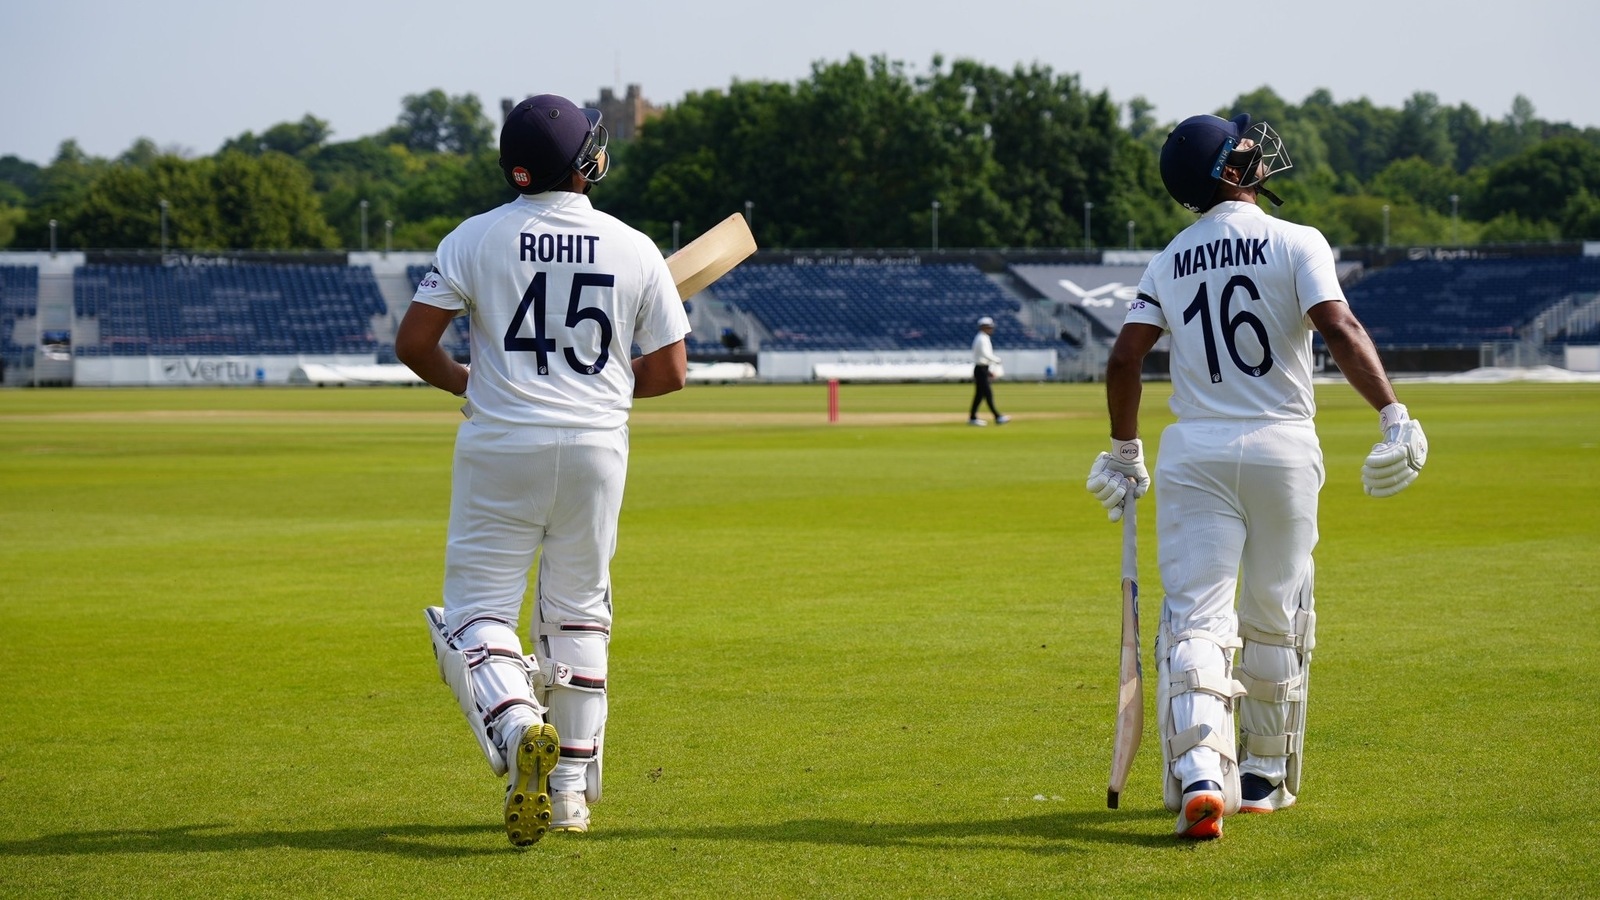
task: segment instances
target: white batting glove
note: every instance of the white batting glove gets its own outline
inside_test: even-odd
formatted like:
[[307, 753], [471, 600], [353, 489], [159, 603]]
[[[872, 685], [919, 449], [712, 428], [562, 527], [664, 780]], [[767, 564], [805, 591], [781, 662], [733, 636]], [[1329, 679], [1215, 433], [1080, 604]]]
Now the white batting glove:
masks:
[[1374, 445], [1362, 468], [1362, 480], [1365, 493], [1376, 498], [1390, 497], [1403, 490], [1416, 480], [1427, 460], [1429, 448], [1419, 420], [1410, 419], [1406, 406], [1398, 403], [1387, 405], [1380, 413], [1380, 425], [1384, 433], [1384, 440]]
[[1108, 521], [1117, 522], [1123, 516], [1124, 503], [1130, 490], [1134, 499], [1144, 496], [1150, 486], [1150, 478], [1145, 465], [1141, 440], [1122, 441], [1111, 439], [1111, 452], [1099, 454], [1092, 466], [1085, 486], [1108, 512]]

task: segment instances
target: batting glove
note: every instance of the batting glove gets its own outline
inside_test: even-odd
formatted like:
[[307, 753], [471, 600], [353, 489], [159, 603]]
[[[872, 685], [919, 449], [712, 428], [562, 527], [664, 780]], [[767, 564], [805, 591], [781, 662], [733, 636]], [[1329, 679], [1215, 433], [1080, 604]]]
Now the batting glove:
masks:
[[1135, 499], [1144, 496], [1150, 486], [1150, 478], [1145, 465], [1141, 440], [1122, 441], [1111, 439], [1111, 452], [1099, 454], [1091, 468], [1085, 487], [1107, 509], [1109, 522], [1118, 522], [1123, 514], [1123, 505], [1130, 491]]
[[1377, 498], [1393, 496], [1408, 487], [1418, 476], [1428, 457], [1428, 443], [1419, 421], [1411, 419], [1405, 406], [1398, 403], [1387, 405], [1380, 413], [1380, 425], [1384, 434], [1384, 440], [1374, 445], [1362, 468], [1362, 479], [1365, 494]]

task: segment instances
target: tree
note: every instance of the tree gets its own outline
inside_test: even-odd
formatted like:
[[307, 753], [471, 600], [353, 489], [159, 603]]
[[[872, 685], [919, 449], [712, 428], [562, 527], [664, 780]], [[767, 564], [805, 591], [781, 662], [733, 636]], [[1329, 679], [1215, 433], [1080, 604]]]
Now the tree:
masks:
[[13, 155], [0, 157], [0, 184], [10, 185], [16, 188], [22, 196], [30, 198], [36, 195], [42, 187], [43, 171], [39, 165], [21, 159]]
[[402, 111], [396, 124], [384, 134], [388, 143], [397, 143], [416, 153], [438, 152], [472, 154], [489, 147], [493, 137], [493, 126], [487, 118], [476, 95], [470, 93], [452, 97], [437, 88], [423, 94], [408, 95], [402, 99]]
[[1578, 137], [1561, 137], [1544, 142], [1491, 168], [1487, 175], [1481, 200], [1481, 211], [1485, 218], [1495, 219], [1505, 215], [1513, 215], [1526, 222], [1551, 222], [1559, 220], [1573, 195], [1581, 190], [1600, 194], [1600, 148]]
[[1466, 193], [1468, 182], [1450, 167], [1431, 163], [1416, 156], [1391, 163], [1376, 175], [1368, 187], [1368, 192], [1392, 203], [1410, 203], [1437, 213], [1448, 214], [1451, 210], [1451, 196], [1459, 197]]
[[220, 154], [209, 169], [209, 192], [215, 205], [218, 228], [214, 241], [222, 247], [240, 249], [323, 249], [339, 246], [338, 236], [323, 217], [310, 172], [298, 161], [283, 153], [270, 151], [257, 157], [234, 152]]
[[1417, 158], [1439, 167], [1450, 167], [1454, 161], [1455, 149], [1451, 140], [1448, 115], [1440, 106], [1436, 95], [1418, 91], [1405, 101], [1396, 123], [1393, 143], [1389, 149], [1389, 158], [1394, 159]]
[[249, 131], [224, 143], [218, 155], [229, 152], [239, 152], [251, 155], [258, 155], [270, 151], [282, 153], [290, 156], [303, 157], [313, 153], [327, 141], [332, 132], [328, 122], [317, 118], [308, 113], [297, 123], [284, 122], [273, 126], [259, 136]]

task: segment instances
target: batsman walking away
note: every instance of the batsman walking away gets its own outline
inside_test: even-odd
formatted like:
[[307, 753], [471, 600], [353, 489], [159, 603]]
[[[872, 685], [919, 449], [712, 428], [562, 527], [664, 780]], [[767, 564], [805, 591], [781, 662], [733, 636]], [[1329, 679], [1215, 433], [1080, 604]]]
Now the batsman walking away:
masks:
[[1313, 549], [1318, 539], [1317, 497], [1324, 482], [1323, 456], [1313, 420], [1312, 335], [1319, 332], [1349, 384], [1377, 411], [1381, 435], [1362, 467], [1363, 488], [1371, 497], [1390, 497], [1413, 483], [1428, 457], [1422, 425], [1399, 403], [1370, 338], [1345, 302], [1329, 243], [1319, 231], [1266, 215], [1257, 205], [1258, 194], [1280, 203], [1264, 182], [1292, 165], [1273, 128], [1242, 114], [1231, 120], [1206, 115], [1187, 118], [1168, 135], [1160, 155], [1160, 171], [1168, 194], [1199, 217], [1150, 262], [1111, 353], [1105, 376], [1112, 445], [1092, 465], [1086, 486], [1117, 521], [1127, 492], [1143, 497], [1150, 485], [1139, 428], [1142, 362], [1164, 333], [1171, 335], [1172, 425], [1163, 431], [1155, 469], [1158, 552], [1164, 594], [1155, 641], [1157, 719], [1163, 768], [1163, 798], [1181, 838], [1219, 838], [1225, 816], [1238, 812], [1268, 813], [1294, 805], [1302, 787], [1310, 664], [1315, 641]]
[[[629, 458], [628, 417], [634, 399], [675, 392], [686, 384], [688, 320], [665, 259], [649, 237], [591, 206], [588, 193], [609, 171], [601, 113], [552, 94], [524, 99], [506, 118], [500, 136], [500, 166], [517, 199], [462, 223], [439, 246], [434, 267], [422, 280], [396, 336], [396, 356], [428, 383], [466, 399], [455, 445], [442, 605], [425, 611], [440, 673], [454, 695], [492, 771], [508, 778], [503, 810], [508, 839], [521, 847], [551, 831], [588, 831], [591, 805], [601, 798], [612, 594], [610, 571]], [[469, 317], [471, 370], [442, 350], [440, 339], [458, 315]], [[530, 655], [516, 632], [530, 573], [537, 561]], [[630, 361], [632, 344], [643, 353]]]

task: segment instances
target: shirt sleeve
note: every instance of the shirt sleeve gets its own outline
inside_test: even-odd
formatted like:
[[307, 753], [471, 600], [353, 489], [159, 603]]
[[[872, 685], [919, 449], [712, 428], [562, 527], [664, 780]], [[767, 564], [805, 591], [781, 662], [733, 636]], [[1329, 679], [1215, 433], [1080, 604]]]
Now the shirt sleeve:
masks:
[[641, 239], [645, 271], [640, 303], [640, 313], [636, 321], [633, 339], [642, 353], [646, 355], [683, 339], [691, 331], [687, 315], [669, 270], [659, 250], [646, 239]]
[[468, 295], [460, 287], [460, 278], [455, 261], [453, 233], [440, 244], [432, 266], [419, 282], [413, 301], [444, 309], [465, 311], [469, 303]]
[[1159, 254], [1145, 271], [1140, 280], [1135, 299], [1128, 301], [1124, 324], [1131, 322], [1153, 325], [1165, 331], [1169, 330], [1165, 313], [1158, 296], [1153, 266], [1166, 257]]
[[1296, 244], [1295, 284], [1301, 313], [1305, 314], [1312, 307], [1324, 301], [1345, 299], [1337, 274], [1337, 267], [1331, 248], [1324, 235], [1316, 229], [1306, 228], [1302, 233]]

